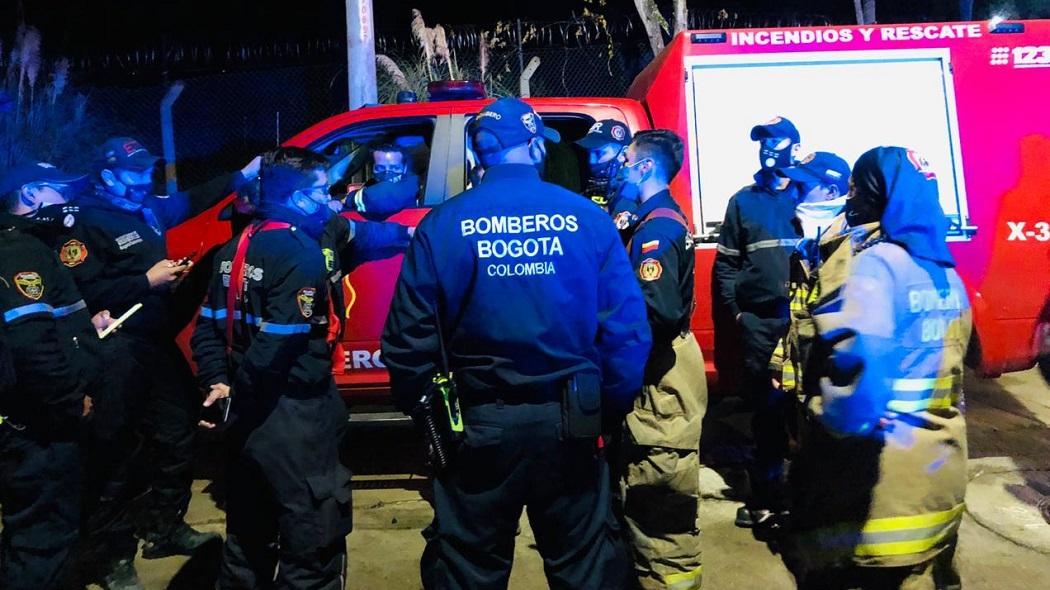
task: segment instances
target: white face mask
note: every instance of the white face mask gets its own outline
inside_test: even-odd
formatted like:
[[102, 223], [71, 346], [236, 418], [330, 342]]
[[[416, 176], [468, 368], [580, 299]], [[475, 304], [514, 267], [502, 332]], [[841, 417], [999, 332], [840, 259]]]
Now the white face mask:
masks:
[[835, 199], [817, 202], [804, 202], [796, 205], [796, 214], [803, 226], [804, 237], [811, 239], [816, 239], [818, 234], [826, 230], [834, 218], [842, 212], [846, 202], [846, 196], [842, 196]]

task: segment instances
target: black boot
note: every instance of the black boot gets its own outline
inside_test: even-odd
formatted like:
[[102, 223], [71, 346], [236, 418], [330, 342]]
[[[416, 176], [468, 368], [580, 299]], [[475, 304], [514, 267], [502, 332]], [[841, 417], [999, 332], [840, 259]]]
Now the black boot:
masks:
[[138, 577], [132, 559], [122, 559], [112, 563], [108, 572], [103, 575], [99, 581], [101, 587], [105, 590], [145, 590]]
[[197, 531], [181, 520], [163, 533], [151, 533], [146, 535], [142, 554], [144, 559], [155, 559], [178, 555], [192, 556], [199, 548], [209, 543], [218, 542], [222, 539], [218, 534]]

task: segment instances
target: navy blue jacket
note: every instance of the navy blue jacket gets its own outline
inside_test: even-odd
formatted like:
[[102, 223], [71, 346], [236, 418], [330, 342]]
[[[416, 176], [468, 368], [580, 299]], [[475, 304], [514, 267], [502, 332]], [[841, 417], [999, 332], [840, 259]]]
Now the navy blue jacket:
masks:
[[776, 309], [776, 315], [787, 313], [790, 256], [802, 235], [794, 223], [797, 191], [793, 185], [782, 191], [775, 192], [756, 184], [741, 189], [730, 199], [720, 232], [714, 266], [714, 280], [718, 306], [732, 318], [743, 311]]
[[383, 361], [390, 370], [393, 398], [403, 410], [409, 410], [440, 367], [438, 328], [442, 330], [451, 368], [467, 404], [472, 396], [556, 385], [577, 371], [600, 369], [605, 402], [612, 411], [626, 411], [640, 389], [651, 340], [643, 297], [619, 237], [606, 213], [575, 193], [541, 180], [535, 167], [523, 165], [499, 165], [488, 169], [482, 183], [434, 209], [420, 224], [406, 254], [382, 338]]
[[318, 240], [301, 228], [303, 219], [288, 212], [272, 219], [292, 223], [292, 228], [258, 232], [250, 241], [245, 258], [244, 274], [247, 278], [243, 307], [235, 310], [235, 324], [229, 359], [226, 353], [227, 294], [239, 235], [221, 247], [216, 256], [209, 292], [198, 319], [191, 341], [199, 381], [204, 388], [216, 383], [226, 383], [243, 396], [235, 402], [243, 408], [249, 398], [264, 406], [281, 395], [308, 396], [321, 395], [328, 391], [332, 379], [331, 348], [327, 341], [329, 304], [328, 273]]

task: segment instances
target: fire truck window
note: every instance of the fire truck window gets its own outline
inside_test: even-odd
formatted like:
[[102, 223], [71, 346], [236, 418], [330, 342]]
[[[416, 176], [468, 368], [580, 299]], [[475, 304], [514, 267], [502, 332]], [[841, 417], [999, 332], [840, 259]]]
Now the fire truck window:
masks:
[[[567, 115], [545, 115], [541, 117], [545, 125], [558, 131], [561, 135], [561, 142], [557, 143], [546, 141], [547, 159], [545, 166], [545, 180], [577, 193], [582, 191], [585, 181], [584, 175], [587, 170], [587, 154], [573, 143], [584, 136], [594, 122], [592, 118], [580, 115], [569, 114]], [[466, 173], [465, 186], [470, 189], [480, 177], [477, 168], [479, 161], [470, 144], [470, 138], [468, 137], [465, 158], [465, 168]]]
[[331, 193], [335, 196], [343, 196], [365, 185], [377, 182], [374, 172], [376, 150], [400, 153], [406, 166], [406, 172], [417, 177], [420, 187], [425, 186], [430, 158], [430, 152], [435, 123], [433, 118], [416, 118], [366, 122], [350, 127], [310, 147], [326, 155], [330, 162], [329, 175], [332, 184]]

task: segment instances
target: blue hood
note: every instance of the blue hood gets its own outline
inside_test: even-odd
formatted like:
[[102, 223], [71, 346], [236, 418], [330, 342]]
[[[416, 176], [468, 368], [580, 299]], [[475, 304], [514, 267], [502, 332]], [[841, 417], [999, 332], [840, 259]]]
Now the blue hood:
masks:
[[940, 204], [936, 176], [928, 170], [924, 158], [913, 151], [898, 147], [879, 147], [867, 152], [859, 158], [853, 169], [855, 191], [886, 203], [881, 218], [881, 229], [888, 241], [898, 244], [916, 258], [943, 268], [955, 267], [955, 261], [948, 249], [946, 240], [949, 224]]

